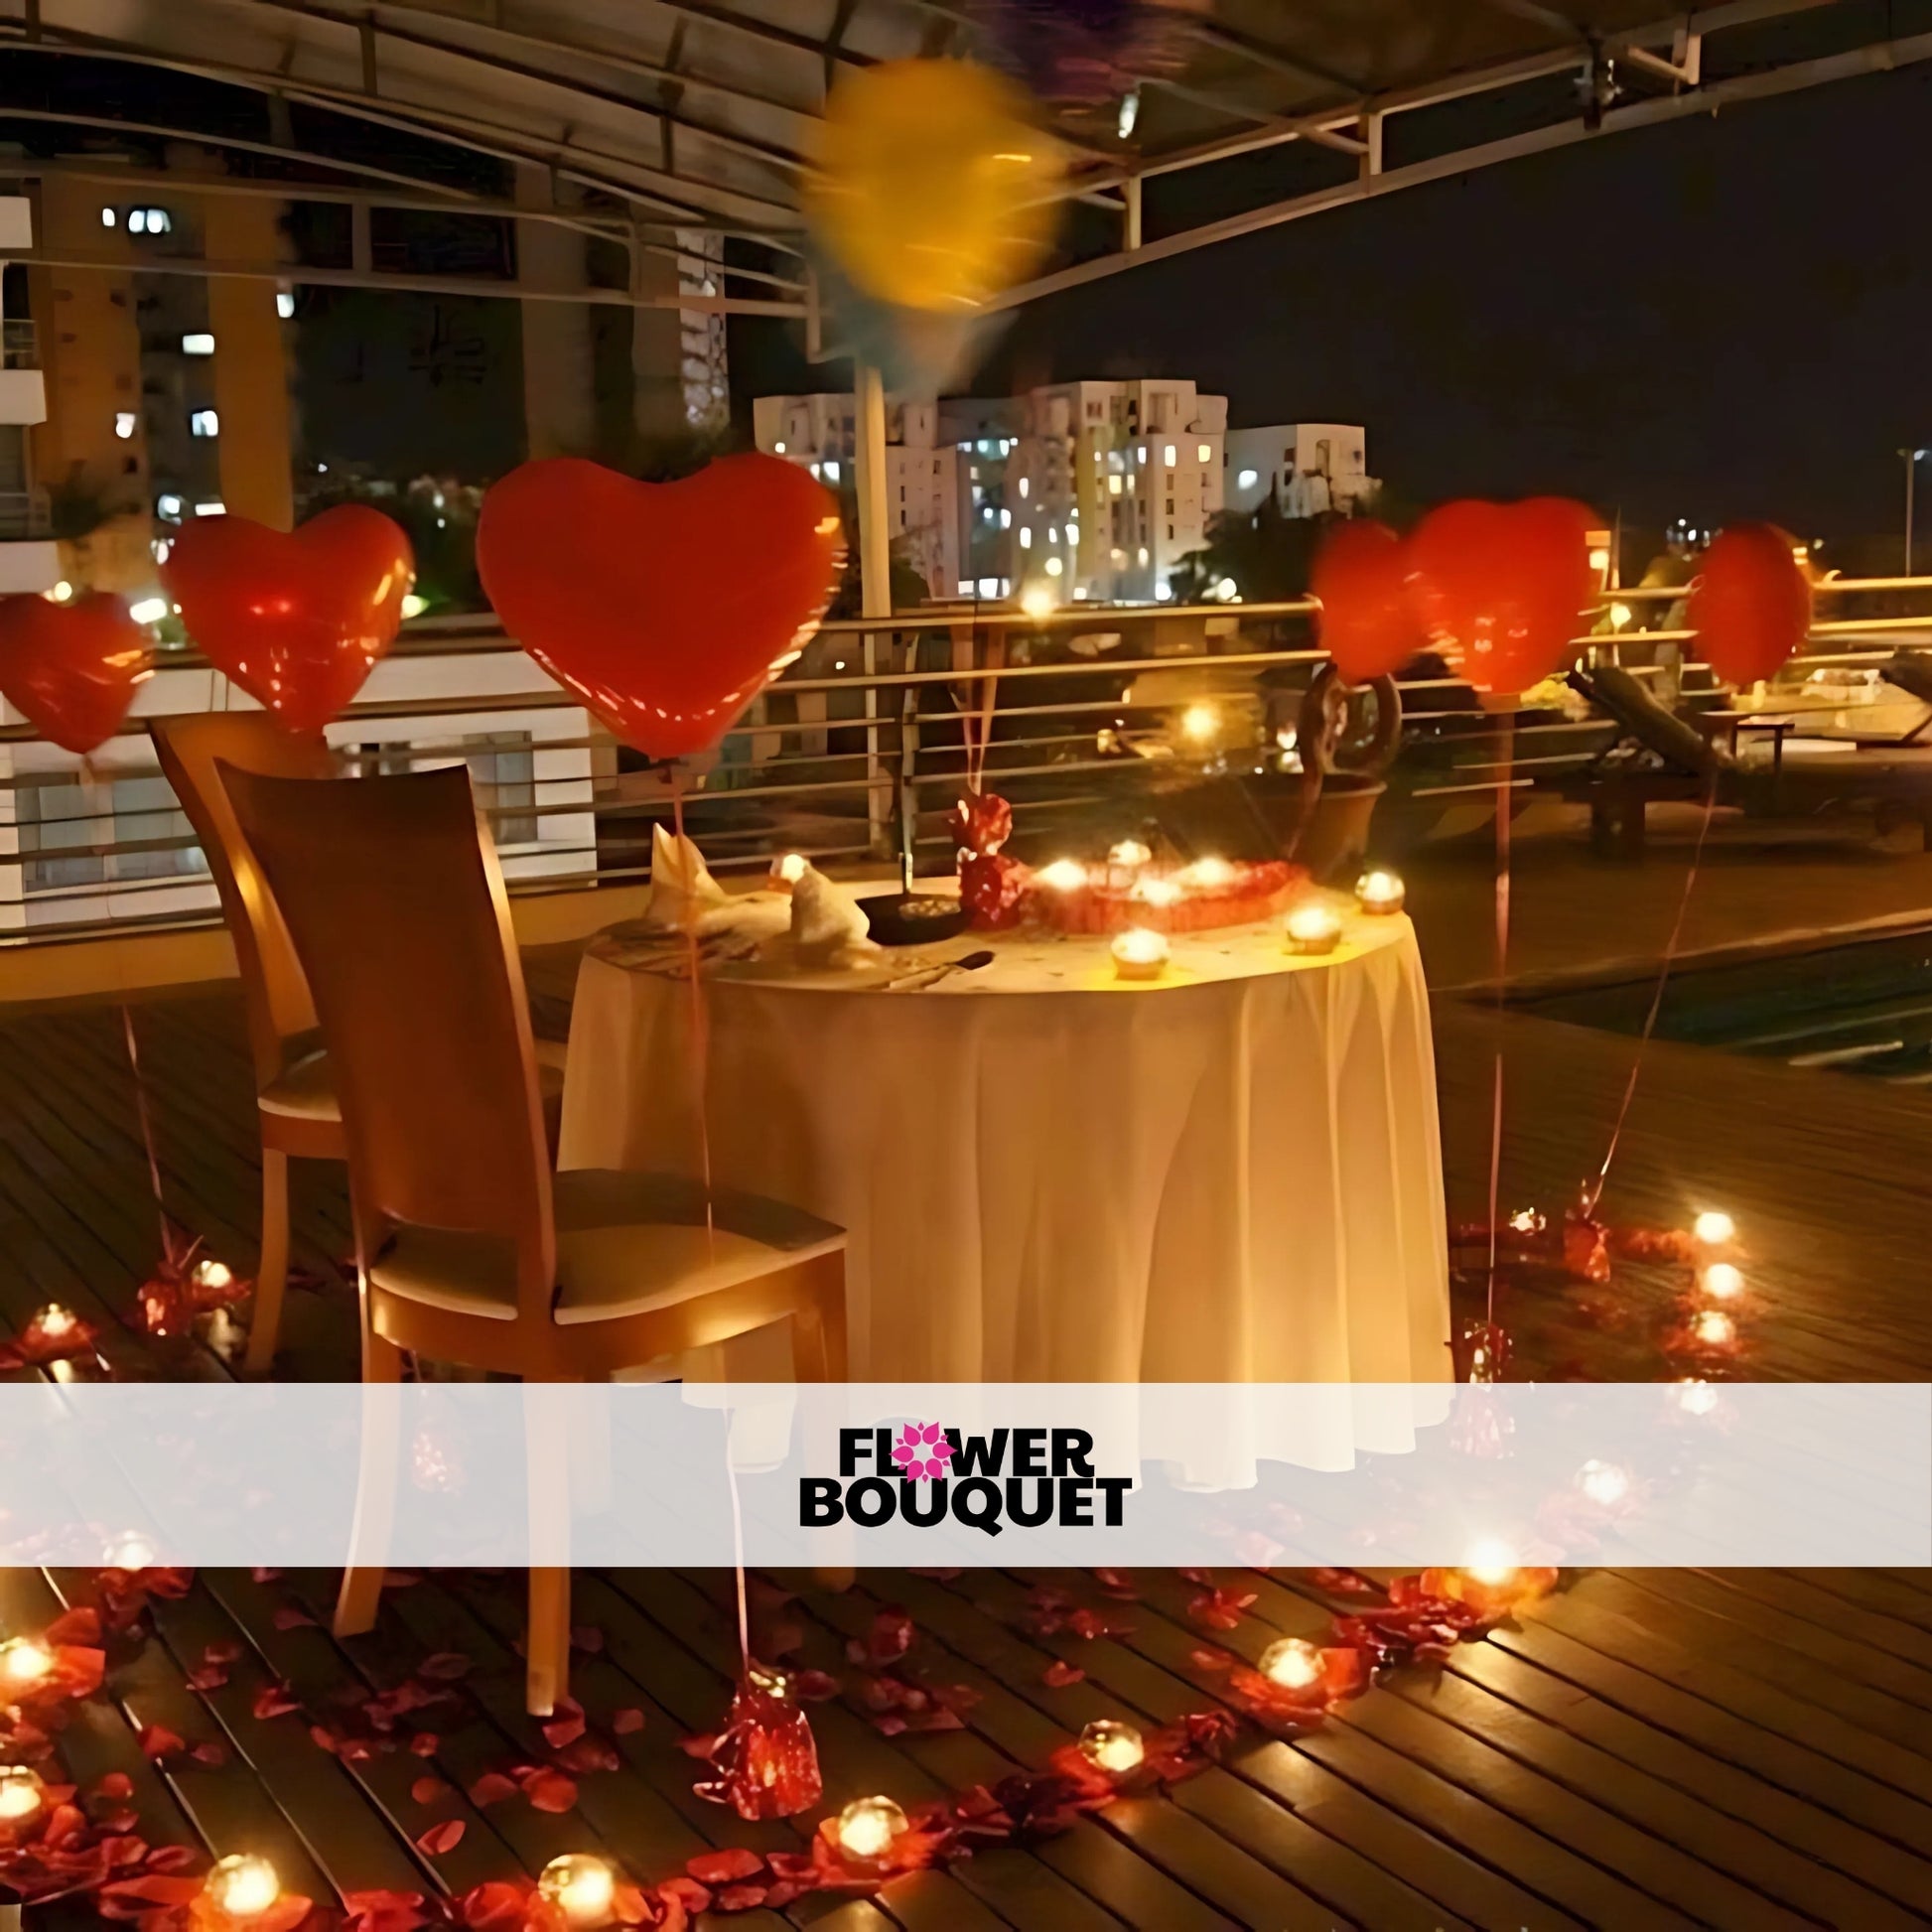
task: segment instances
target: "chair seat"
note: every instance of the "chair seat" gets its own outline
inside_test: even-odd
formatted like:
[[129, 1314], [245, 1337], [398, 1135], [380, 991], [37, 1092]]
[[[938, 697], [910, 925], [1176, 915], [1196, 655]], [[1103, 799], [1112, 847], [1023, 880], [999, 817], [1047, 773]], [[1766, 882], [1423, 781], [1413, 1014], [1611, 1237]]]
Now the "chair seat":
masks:
[[[332, 1061], [325, 1047], [295, 1058], [281, 1076], [260, 1092], [257, 1103], [262, 1112], [296, 1120], [341, 1123], [341, 1114]], [[539, 1082], [548, 1112], [563, 1092], [566, 1042], [538, 1039], [534, 1042]]]
[[[713, 1197], [713, 1228], [706, 1227], [704, 1192], [698, 1183], [676, 1176], [598, 1170], [558, 1172], [553, 1190], [558, 1282], [553, 1313], [559, 1325], [586, 1323], [647, 1312], [838, 1250], [845, 1245], [844, 1231], [801, 1210], [754, 1195], [723, 1191]], [[400, 1228], [369, 1270], [371, 1284], [384, 1292], [452, 1311], [509, 1321], [516, 1315], [515, 1257], [511, 1243], [491, 1236], [419, 1227]]]

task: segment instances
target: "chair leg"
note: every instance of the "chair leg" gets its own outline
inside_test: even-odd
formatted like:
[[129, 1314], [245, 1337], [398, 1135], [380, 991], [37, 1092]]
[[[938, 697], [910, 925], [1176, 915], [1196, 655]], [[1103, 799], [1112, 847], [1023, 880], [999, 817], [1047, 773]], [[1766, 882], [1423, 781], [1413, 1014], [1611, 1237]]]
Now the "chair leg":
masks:
[[290, 1257], [290, 1213], [287, 1154], [264, 1145], [262, 1152], [262, 1226], [260, 1256], [244, 1367], [250, 1374], [265, 1374], [271, 1366], [278, 1338]]
[[834, 1253], [810, 1264], [812, 1294], [793, 1313], [794, 1374], [799, 1382], [844, 1381], [847, 1377], [846, 1316], [846, 1285], [843, 1253]]
[[529, 1618], [526, 1645], [526, 1709], [533, 1716], [549, 1717], [568, 1690], [571, 1574], [568, 1568], [532, 1568], [529, 1574]]
[[[361, 1634], [374, 1626], [384, 1578], [400, 1447], [396, 1408], [386, 1399], [371, 1402], [364, 1398], [358, 1482], [348, 1564], [344, 1574], [333, 1626], [338, 1637]], [[401, 1383], [404, 1352], [365, 1324], [362, 1339], [362, 1366], [364, 1387]], [[373, 1555], [377, 1561], [356, 1563]]]

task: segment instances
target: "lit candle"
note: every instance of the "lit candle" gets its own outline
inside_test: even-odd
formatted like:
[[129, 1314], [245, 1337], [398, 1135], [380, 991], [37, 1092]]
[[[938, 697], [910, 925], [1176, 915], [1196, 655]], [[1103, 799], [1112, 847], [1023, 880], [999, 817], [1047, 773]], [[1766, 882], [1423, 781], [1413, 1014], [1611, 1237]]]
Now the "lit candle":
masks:
[[1221, 858], [1210, 856], [1199, 859], [1182, 870], [1180, 880], [1188, 887], [1208, 891], [1220, 891], [1231, 885], [1235, 877], [1233, 865]]
[[1217, 706], [1205, 701], [1198, 701], [1187, 706], [1181, 715], [1180, 728], [1183, 736], [1197, 744], [1205, 743], [1216, 735], [1220, 724], [1220, 716]]
[[1082, 1756], [1097, 1769], [1117, 1776], [1132, 1771], [1144, 1761], [1145, 1745], [1141, 1732], [1129, 1723], [1111, 1720], [1096, 1720], [1085, 1726], [1080, 1734], [1078, 1748]]
[[1296, 907], [1288, 913], [1285, 923], [1285, 933], [1289, 950], [1295, 954], [1319, 955], [1333, 952], [1341, 935], [1340, 920], [1328, 905], [1315, 900]]
[[209, 1258], [199, 1263], [194, 1271], [194, 1278], [197, 1284], [206, 1289], [217, 1291], [224, 1290], [232, 1285], [234, 1277], [227, 1265], [217, 1259]]
[[1708, 1310], [1700, 1313], [1694, 1325], [1694, 1333], [1697, 1340], [1706, 1345], [1716, 1347], [1727, 1346], [1735, 1339], [1735, 1326], [1730, 1316], [1717, 1310]]
[[1117, 977], [1127, 981], [1151, 981], [1159, 979], [1165, 971], [1170, 955], [1169, 942], [1163, 934], [1144, 927], [1133, 927], [1119, 934], [1112, 942], [1110, 949]]
[[1318, 1682], [1322, 1674], [1321, 1656], [1318, 1647], [1306, 1640], [1292, 1637], [1279, 1640], [1264, 1650], [1259, 1662], [1260, 1673], [1272, 1683], [1290, 1690], [1304, 1690]]
[[108, 1567], [122, 1573], [131, 1574], [155, 1567], [155, 1554], [151, 1545], [138, 1534], [129, 1533], [108, 1547], [105, 1558]]
[[204, 1896], [216, 1912], [233, 1921], [244, 1922], [261, 1916], [273, 1908], [282, 1896], [279, 1876], [274, 1866], [267, 1859], [251, 1854], [233, 1854], [219, 1860], [210, 1869], [204, 1884]]
[[1117, 842], [1109, 851], [1108, 860], [1111, 866], [1127, 869], [1136, 869], [1149, 863], [1152, 857], [1151, 849], [1140, 840], [1128, 839]]
[[43, 1805], [43, 1780], [32, 1767], [23, 1765], [0, 1765], [0, 1825], [20, 1822], [37, 1814]]
[[1182, 895], [1181, 888], [1172, 880], [1156, 877], [1140, 879], [1134, 887], [1131, 896], [1136, 901], [1160, 908], [1170, 907], [1178, 902]]
[[897, 1839], [908, 1827], [908, 1820], [902, 1809], [889, 1797], [878, 1795], [856, 1800], [846, 1806], [837, 1819], [836, 1836], [840, 1851], [860, 1863], [876, 1863], [887, 1856]]
[[1685, 1413], [1695, 1416], [1707, 1416], [1716, 1409], [1719, 1399], [1717, 1391], [1709, 1382], [1699, 1378], [1687, 1378], [1680, 1387], [1679, 1406]]
[[1063, 858], [1052, 862], [1040, 869], [1036, 877], [1041, 885], [1058, 892], [1069, 892], [1083, 889], [1088, 883], [1086, 867], [1071, 858]]
[[1501, 1539], [1492, 1537], [1479, 1540], [1470, 1550], [1462, 1568], [1470, 1579], [1484, 1587], [1498, 1588], [1508, 1584], [1514, 1576], [1518, 1567], [1517, 1553]]
[[50, 1647], [37, 1638], [17, 1637], [0, 1644], [0, 1683], [17, 1688], [26, 1688], [44, 1681], [54, 1670], [55, 1658]]
[[572, 1928], [593, 1928], [609, 1924], [616, 1901], [616, 1874], [610, 1863], [589, 1854], [561, 1856], [547, 1863], [538, 1878], [538, 1893]]
[[1584, 1464], [1578, 1474], [1578, 1485], [1589, 1500], [1603, 1507], [1610, 1507], [1623, 1500], [1629, 1489], [1629, 1477], [1621, 1467], [1592, 1458]]
[[1363, 874], [1356, 886], [1355, 893], [1359, 907], [1365, 913], [1381, 915], [1399, 913], [1403, 908], [1407, 892], [1399, 875], [1384, 869], [1376, 869]]
[[1744, 1279], [1739, 1269], [1727, 1262], [1715, 1262], [1704, 1268], [1701, 1277], [1701, 1285], [1705, 1292], [1720, 1300], [1730, 1300], [1739, 1295], [1744, 1287]]
[[770, 870], [771, 885], [781, 890], [788, 891], [801, 879], [808, 868], [808, 863], [803, 855], [794, 852], [785, 854], [773, 860]]
[[1717, 1210], [1706, 1210], [1698, 1213], [1694, 1223], [1694, 1235], [1699, 1243], [1709, 1246], [1721, 1246], [1730, 1243], [1735, 1237], [1735, 1224], [1730, 1214]]
[[77, 1324], [77, 1318], [71, 1311], [59, 1303], [51, 1303], [43, 1308], [34, 1318], [34, 1323], [46, 1337], [57, 1340], [64, 1338], [72, 1332]]

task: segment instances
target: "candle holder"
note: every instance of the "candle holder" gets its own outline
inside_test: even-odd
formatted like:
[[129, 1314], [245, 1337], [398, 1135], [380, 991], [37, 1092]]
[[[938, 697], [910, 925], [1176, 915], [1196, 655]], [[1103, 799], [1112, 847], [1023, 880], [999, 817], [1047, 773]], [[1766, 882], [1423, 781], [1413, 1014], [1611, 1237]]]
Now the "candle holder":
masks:
[[209, 1870], [204, 1883], [204, 1896], [221, 1921], [240, 1926], [260, 1918], [272, 1909], [281, 1898], [281, 1882], [273, 1863], [260, 1856], [235, 1853], [219, 1860]]
[[1310, 1689], [1321, 1680], [1322, 1672], [1321, 1652], [1317, 1646], [1304, 1639], [1288, 1637], [1271, 1644], [1262, 1654], [1258, 1667], [1261, 1675], [1271, 1683], [1283, 1689], [1297, 1691]]
[[616, 1874], [610, 1863], [599, 1858], [584, 1854], [559, 1856], [544, 1866], [537, 1883], [538, 1895], [558, 1913], [568, 1927], [585, 1929], [605, 1926], [611, 1921], [616, 1903]]
[[1406, 889], [1399, 875], [1384, 869], [1374, 869], [1363, 874], [1356, 885], [1355, 895], [1359, 910], [1371, 915], [1392, 915], [1403, 911], [1406, 897]]
[[889, 1797], [877, 1795], [852, 1801], [842, 1810], [836, 1822], [835, 1834], [840, 1853], [861, 1864], [875, 1864], [889, 1857], [897, 1843], [910, 1824], [902, 1808]]
[[1145, 1743], [1141, 1732], [1132, 1725], [1117, 1720], [1095, 1720], [1081, 1730], [1077, 1746], [1081, 1756], [1096, 1769], [1115, 1777], [1131, 1772], [1142, 1764], [1146, 1755]]
[[20, 1824], [40, 1813], [44, 1803], [44, 1783], [38, 1772], [26, 1765], [0, 1765], [0, 1827]]
[[1133, 927], [1119, 934], [1112, 942], [1110, 950], [1117, 979], [1133, 982], [1152, 982], [1162, 978], [1169, 964], [1170, 946], [1165, 935], [1144, 927]]
[[1326, 904], [1317, 901], [1298, 906], [1287, 914], [1284, 928], [1288, 951], [1299, 955], [1317, 956], [1332, 953], [1340, 941], [1341, 923], [1334, 911]]
[[45, 1682], [54, 1672], [57, 1660], [51, 1648], [38, 1638], [21, 1636], [0, 1643], [0, 1690], [26, 1690]]

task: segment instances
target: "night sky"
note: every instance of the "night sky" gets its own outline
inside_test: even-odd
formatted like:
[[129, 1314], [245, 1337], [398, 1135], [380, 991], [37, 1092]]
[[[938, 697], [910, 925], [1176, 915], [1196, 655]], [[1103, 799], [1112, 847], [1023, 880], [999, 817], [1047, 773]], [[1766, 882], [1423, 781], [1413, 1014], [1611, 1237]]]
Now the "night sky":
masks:
[[[1152, 373], [1184, 374], [1229, 397], [1232, 425], [1334, 419], [1367, 424], [1371, 471], [1416, 503], [1464, 493], [1572, 492], [1639, 524], [1771, 516], [1804, 535], [1836, 539], [1896, 529], [1901, 516], [1900, 445], [1932, 442], [1932, 237], [1925, 221], [1932, 171], [1932, 69], [1919, 67], [1610, 137], [1321, 214], [1070, 292], [1030, 308], [973, 387], [990, 394], [1017, 382]], [[833, 386], [766, 332], [744, 331], [737, 375], [743, 390]], [[1180, 224], [1149, 195], [1149, 235]]]

